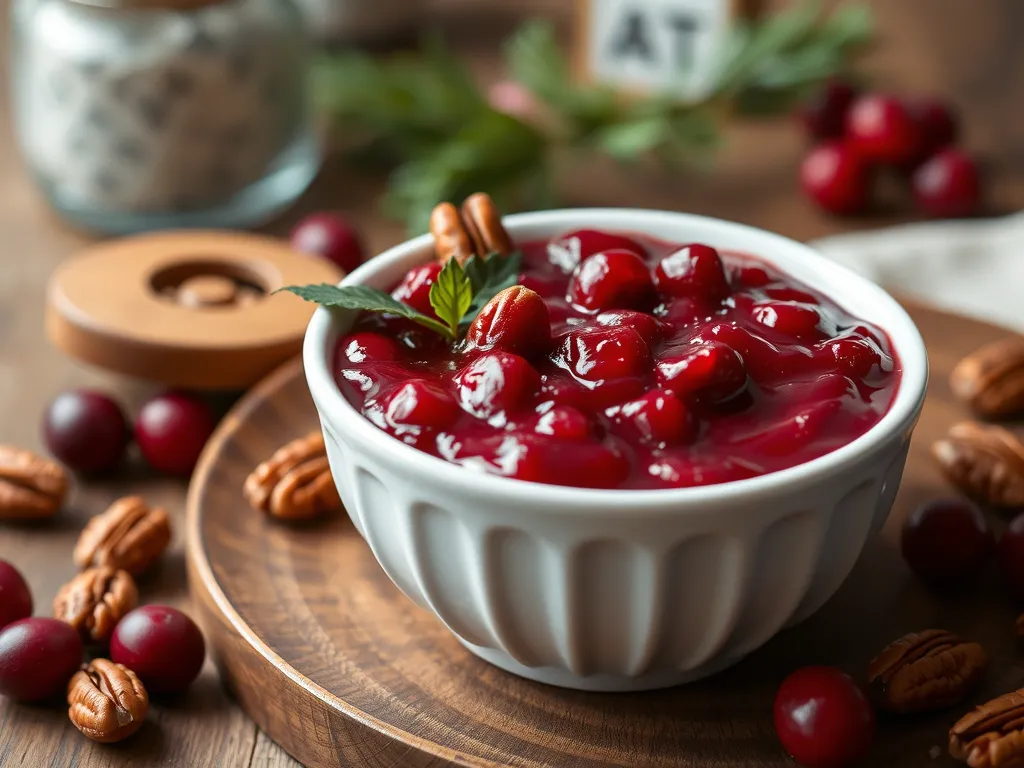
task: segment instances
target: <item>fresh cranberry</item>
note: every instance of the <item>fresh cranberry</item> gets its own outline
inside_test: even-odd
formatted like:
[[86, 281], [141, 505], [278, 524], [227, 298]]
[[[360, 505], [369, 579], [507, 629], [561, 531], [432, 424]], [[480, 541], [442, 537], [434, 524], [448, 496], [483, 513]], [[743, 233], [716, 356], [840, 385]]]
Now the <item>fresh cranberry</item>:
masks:
[[978, 206], [980, 194], [978, 171], [974, 161], [961, 150], [950, 148], [940, 152], [928, 160], [915, 171], [912, 180], [914, 195], [918, 207], [929, 216], [941, 218], [965, 217], [974, 213]]
[[550, 436], [558, 439], [572, 441], [580, 441], [587, 440], [592, 434], [592, 427], [590, 421], [585, 414], [575, 408], [563, 405], [556, 405], [539, 415], [533, 430], [538, 434]]
[[1000, 538], [997, 548], [997, 553], [1001, 572], [1005, 581], [1019, 598], [1024, 598], [1024, 514], [1015, 517], [1009, 524]]
[[6, 626], [0, 633], [0, 694], [24, 701], [42, 701], [63, 693], [69, 680], [78, 669], [82, 661], [83, 645], [78, 633], [71, 625], [54, 618], [22, 618]]
[[130, 440], [131, 431], [123, 411], [117, 402], [105, 394], [93, 390], [79, 389], [59, 394], [46, 408], [43, 421], [43, 437], [50, 453], [74, 471], [86, 474], [101, 473], [115, 469], [122, 463]]
[[730, 288], [719, 253], [712, 247], [700, 244], [689, 244], [661, 260], [656, 266], [654, 272], [656, 286], [661, 293], [678, 297], [689, 297], [716, 302], [728, 296]]
[[388, 424], [396, 427], [407, 426], [426, 427], [440, 429], [446, 428], [458, 418], [459, 408], [451, 395], [430, 381], [419, 379], [413, 379], [406, 382], [397, 388], [387, 399], [384, 405], [384, 410]]
[[912, 115], [920, 127], [923, 135], [923, 148], [922, 155], [929, 156], [955, 143], [959, 134], [959, 126], [957, 120], [949, 106], [943, 102], [936, 99], [922, 99], [911, 103], [910, 108]]
[[663, 324], [652, 315], [642, 312], [630, 310], [616, 310], [602, 313], [595, 318], [596, 324], [609, 327], [629, 327], [633, 329], [648, 343], [653, 343], [660, 339], [665, 330]]
[[365, 261], [365, 254], [363, 246], [356, 230], [344, 217], [337, 213], [329, 212], [319, 212], [308, 216], [298, 223], [291, 233], [290, 240], [292, 245], [296, 250], [317, 255], [329, 260], [346, 272], [354, 271]]
[[896, 97], [881, 93], [873, 93], [858, 98], [850, 107], [846, 123], [846, 137], [860, 156], [868, 162], [895, 165], [907, 164], [920, 154], [924, 145], [924, 137], [920, 126], [905, 104]]
[[782, 746], [798, 763], [809, 768], [843, 768], [854, 764], [864, 756], [870, 747], [875, 734], [875, 716], [866, 696], [854, 680], [840, 670], [831, 667], [813, 666], [798, 670], [785, 679], [778, 689], [774, 703], [774, 725]]
[[874, 367], [881, 365], [882, 361], [881, 355], [875, 344], [867, 339], [851, 336], [829, 339], [822, 343], [828, 357], [838, 365], [839, 369], [848, 375], [858, 379], [862, 379], [870, 374]]
[[518, 284], [502, 291], [482, 308], [470, 326], [466, 339], [471, 347], [485, 351], [495, 349], [529, 357], [546, 354], [551, 348], [551, 324], [547, 305], [537, 293]]
[[419, 312], [429, 317], [437, 317], [429, 300], [430, 290], [442, 269], [442, 265], [436, 262], [430, 263], [411, 269], [392, 293], [393, 298], [404, 303]]
[[636, 240], [615, 233], [592, 230], [576, 230], [554, 239], [547, 246], [548, 261], [567, 273], [573, 272], [581, 262], [598, 253], [613, 250], [625, 250], [643, 256], [647, 252]]
[[15, 621], [31, 616], [33, 608], [33, 602], [30, 590], [22, 575], [13, 565], [6, 561], [0, 559], [0, 630]]
[[356, 332], [346, 336], [339, 342], [339, 355], [335, 365], [339, 367], [356, 364], [387, 362], [393, 362], [402, 358], [402, 349], [395, 341], [378, 333], [370, 332]]
[[110, 659], [135, 672], [150, 693], [172, 694], [185, 690], [199, 674], [205, 657], [205, 642], [199, 629], [189, 617], [175, 608], [159, 605], [147, 605], [132, 610], [122, 618], [115, 628], [110, 641]]
[[638, 375], [645, 369], [650, 358], [650, 351], [647, 344], [636, 330], [630, 327], [612, 327], [605, 329], [591, 329], [571, 332], [564, 339], [556, 355], [558, 362], [580, 380], [591, 382], [597, 382]]
[[653, 294], [653, 287], [648, 269], [642, 258], [634, 252], [625, 250], [612, 250], [601, 252], [587, 258], [577, 267], [570, 282], [566, 299], [574, 305], [588, 311], [630, 308], [635, 308], [649, 303]]
[[737, 395], [746, 386], [747, 374], [743, 362], [735, 350], [719, 342], [711, 341], [697, 345], [693, 345], [680, 353], [659, 361], [656, 366], [656, 376], [660, 386], [679, 397], [706, 400], [713, 403], [726, 401]]
[[775, 279], [768, 272], [765, 268], [758, 266], [742, 265], [735, 269], [733, 273], [735, 282], [740, 285], [752, 288], [757, 288], [766, 286]]
[[949, 588], [970, 582], [978, 576], [992, 553], [993, 537], [984, 516], [977, 506], [965, 500], [951, 498], [935, 500], [919, 506], [905, 520], [902, 531], [901, 546], [903, 556], [916, 575], [929, 585], [938, 588]]
[[655, 443], [668, 444], [685, 442], [692, 437], [694, 426], [692, 414], [678, 398], [669, 392], [655, 389], [647, 392], [639, 398], [608, 409], [605, 414], [615, 423], [626, 425], [647, 440]]
[[809, 137], [816, 140], [837, 138], [843, 135], [848, 110], [857, 94], [855, 89], [851, 84], [837, 80], [831, 80], [798, 110], [798, 115]]
[[846, 143], [834, 141], [815, 146], [806, 156], [800, 168], [801, 185], [806, 196], [824, 210], [830, 213], [845, 215], [858, 213], [864, 209], [868, 200], [869, 184], [869, 169], [860, 156]]
[[790, 286], [770, 286], [764, 288], [764, 293], [768, 298], [779, 301], [794, 302], [813, 305], [817, 305], [819, 302], [817, 297], [806, 291]]
[[755, 305], [752, 318], [762, 326], [769, 328], [785, 337], [797, 340], [816, 340], [822, 336], [820, 326], [822, 319], [818, 309], [804, 304], [789, 302], [772, 302]]
[[192, 472], [203, 448], [216, 426], [216, 418], [210, 407], [200, 400], [184, 393], [172, 391], [156, 396], [145, 403], [139, 411], [135, 424], [135, 437], [144, 458], [155, 470], [174, 475], [187, 475]]
[[647, 466], [647, 475], [660, 488], [696, 487], [737, 481], [753, 477], [760, 473], [757, 469], [742, 462], [728, 459], [712, 461], [696, 462], [677, 456], [664, 456], [656, 459]]
[[[842, 408], [840, 398], [845, 390], [830, 395], [812, 392], [816, 385], [809, 386], [793, 387], [801, 392], [802, 399], [786, 409], [778, 416], [764, 423], [759, 424], [749, 432], [737, 432], [730, 437], [726, 444], [743, 448], [752, 455], [760, 457], [782, 457], [796, 455], [815, 440], [827, 435], [830, 424]], [[827, 388], [836, 381], [827, 379], [824, 382]], [[840, 375], [835, 380], [844, 380]]]
[[455, 375], [454, 380], [462, 408], [473, 415], [485, 419], [500, 414], [513, 412], [525, 404], [540, 388], [540, 376], [527, 360], [514, 354], [503, 352], [489, 352], [478, 357]]

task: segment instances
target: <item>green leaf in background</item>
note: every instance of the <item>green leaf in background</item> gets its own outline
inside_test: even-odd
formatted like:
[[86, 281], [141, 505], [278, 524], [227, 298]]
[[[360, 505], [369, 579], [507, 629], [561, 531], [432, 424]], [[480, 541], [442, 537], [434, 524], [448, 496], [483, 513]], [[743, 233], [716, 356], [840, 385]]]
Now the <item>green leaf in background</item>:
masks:
[[429, 298], [431, 305], [442, 322], [447, 324], [453, 338], [457, 338], [460, 324], [473, 299], [473, 287], [470, 279], [455, 258], [450, 258], [437, 277], [429, 292]]
[[476, 255], [470, 257], [464, 266], [465, 271], [471, 282], [473, 289], [473, 299], [462, 319], [462, 323], [471, 323], [483, 308], [498, 293], [518, 283], [522, 265], [523, 254], [519, 250], [505, 256], [495, 253], [483, 258]]
[[290, 292], [309, 302], [313, 302], [325, 307], [340, 307], [346, 309], [385, 313], [404, 317], [444, 336], [454, 338], [449, 328], [433, 319], [422, 314], [383, 291], [365, 286], [340, 286], [329, 284], [300, 286], [288, 286], [278, 290]]

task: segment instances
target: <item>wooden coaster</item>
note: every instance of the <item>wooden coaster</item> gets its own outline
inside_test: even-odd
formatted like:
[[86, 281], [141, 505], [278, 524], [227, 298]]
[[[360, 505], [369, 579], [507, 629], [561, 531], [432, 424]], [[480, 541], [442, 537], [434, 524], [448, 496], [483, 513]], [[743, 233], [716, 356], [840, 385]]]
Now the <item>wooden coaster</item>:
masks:
[[443, 765], [595, 768], [613, 766], [646, 767], [787, 768], [794, 766], [779, 746], [772, 727], [772, 701], [779, 682], [794, 669], [808, 664], [836, 664], [862, 680], [868, 661], [889, 642], [908, 632], [942, 627], [983, 644], [992, 666], [983, 685], [961, 704], [944, 711], [907, 718], [880, 717], [878, 736], [864, 766], [954, 768], [946, 749], [948, 727], [973, 705], [1020, 686], [1022, 663], [1012, 631], [1018, 608], [998, 588], [994, 572], [975, 590], [954, 597], [932, 595], [909, 573], [898, 552], [900, 524], [907, 512], [926, 499], [950, 494], [929, 459], [929, 445], [966, 414], [951, 396], [946, 378], [959, 357], [1009, 332], [921, 307], [910, 307], [930, 349], [933, 376], [927, 404], [917, 430], [897, 504], [883, 534], [868, 545], [849, 580], [822, 610], [799, 626], [785, 631], [738, 665], [709, 679], [671, 690], [640, 694], [590, 694], [547, 687], [502, 672], [468, 653], [432, 615], [414, 606], [391, 584], [352, 525], [341, 514], [322, 524], [294, 528], [274, 523], [247, 507], [240, 493], [245, 476], [278, 446], [318, 426], [299, 363], [278, 371], [242, 399], [209, 444], [189, 489], [187, 541], [191, 589], [222, 677], [260, 727], [304, 765], [415, 768]]
[[290, 294], [270, 294], [287, 284], [337, 283], [343, 275], [332, 263], [292, 250], [284, 240], [236, 232], [199, 231], [150, 234], [104, 242], [89, 248], [64, 263], [50, 278], [45, 322], [50, 340], [67, 354], [101, 368], [173, 386], [215, 390], [238, 390], [247, 388], [301, 350], [302, 338], [315, 307]]

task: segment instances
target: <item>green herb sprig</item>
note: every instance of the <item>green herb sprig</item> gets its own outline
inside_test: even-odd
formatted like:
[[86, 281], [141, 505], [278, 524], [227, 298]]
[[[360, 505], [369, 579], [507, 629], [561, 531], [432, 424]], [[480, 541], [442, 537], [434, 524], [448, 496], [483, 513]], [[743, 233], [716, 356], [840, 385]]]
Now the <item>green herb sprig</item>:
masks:
[[518, 251], [505, 256], [494, 253], [482, 258], [476, 255], [471, 256], [463, 267], [454, 257], [446, 263], [430, 288], [429, 300], [438, 319], [432, 318], [397, 300], [384, 291], [366, 286], [342, 286], [327, 284], [285, 287], [279, 290], [290, 292], [305, 300], [323, 306], [388, 314], [405, 318], [443, 336], [450, 341], [457, 341], [483, 308], [495, 295], [517, 283], [522, 263], [522, 254]]
[[575, 81], [550, 22], [529, 21], [506, 42], [505, 63], [510, 78], [524, 87], [540, 107], [538, 115], [511, 115], [493, 108], [464, 65], [435, 38], [428, 39], [419, 52], [382, 60], [354, 51], [323, 57], [315, 68], [314, 90], [323, 111], [345, 140], [354, 144], [353, 158], [385, 164], [392, 172], [383, 202], [385, 212], [403, 220], [412, 233], [425, 231], [430, 210], [438, 201], [462, 199], [477, 191], [487, 191], [504, 212], [551, 207], [557, 203], [552, 174], [553, 159], [561, 152], [602, 154], [625, 163], [649, 156], [674, 165], [705, 162], [720, 144], [725, 122], [735, 117], [781, 114], [827, 78], [843, 72], [871, 39], [872, 17], [867, 5], [845, 4], [826, 17], [817, 2], [800, 2], [760, 20], [736, 26], [717, 66], [713, 89], [699, 102], [683, 102], [670, 93], [627, 99], [608, 87]]

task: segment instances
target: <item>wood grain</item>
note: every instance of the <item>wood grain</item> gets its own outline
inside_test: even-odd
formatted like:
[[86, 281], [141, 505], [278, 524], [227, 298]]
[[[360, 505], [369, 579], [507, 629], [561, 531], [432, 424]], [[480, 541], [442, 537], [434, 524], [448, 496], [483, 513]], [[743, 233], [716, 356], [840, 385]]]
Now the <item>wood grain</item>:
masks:
[[[786, 766], [771, 725], [771, 704], [778, 682], [793, 669], [811, 663], [835, 664], [862, 678], [868, 660], [896, 636], [938, 626], [980, 641], [993, 659], [991, 674], [972, 702], [1019, 686], [1021, 664], [1012, 627], [1018, 608], [990, 582], [976, 594], [946, 600], [928, 592], [908, 571], [898, 553], [899, 528], [905, 515], [922, 500], [949, 493], [928, 456], [929, 444], [965, 412], [950, 394], [947, 379], [954, 363], [979, 343], [1008, 335], [1003, 330], [917, 306], [911, 307], [930, 351], [933, 378], [896, 507], [880, 538], [870, 542], [848, 582], [817, 616], [782, 634], [726, 673], [671, 691], [623, 695], [586, 694], [534, 684], [495, 669], [465, 651], [431, 614], [414, 606], [391, 584], [348, 519], [341, 515], [320, 526], [286, 527], [247, 508], [240, 491], [245, 476], [270, 450], [318, 426], [299, 363], [286, 367], [249, 393], [226, 418], [211, 443], [190, 489], [187, 536], [190, 582], [223, 675], [245, 709], [273, 739], [306, 765], [322, 767], [356, 764], [370, 768], [447, 765], [496, 766], [658, 767], [683, 765]], [[929, 747], [945, 743], [945, 732], [967, 704], [935, 715], [884, 723], [870, 765], [951, 765], [949, 758], [931, 760]]]
[[[1019, 0], [871, 0], [880, 33], [878, 45], [865, 62], [869, 73], [889, 88], [933, 93], [949, 99], [963, 110], [967, 141], [989, 162], [990, 211], [1024, 210], [1024, 49], [1018, 44], [1024, 9]], [[45, 282], [54, 268], [94, 238], [67, 228], [49, 212], [19, 158], [10, 126], [8, 60], [4, 55], [0, 60], [0, 318], [0, 440], [40, 451], [39, 416], [49, 398], [71, 386], [96, 386], [115, 393], [134, 409], [154, 388], [78, 364], [47, 344], [43, 323]], [[714, 174], [690, 173], [681, 178], [652, 167], [623, 172], [609, 164], [566, 163], [559, 174], [564, 203], [571, 205], [629, 205], [694, 211], [764, 226], [800, 239], [905, 220], [912, 214], [898, 205], [863, 220], [845, 221], [821, 216], [798, 194], [795, 173], [803, 144], [788, 120], [733, 129]], [[89, 743], [69, 725], [62, 708], [25, 707], [0, 699], [0, 766], [47, 766], [179, 766], [187, 768], [294, 765], [222, 691], [210, 665], [184, 702], [155, 703], [148, 726], [129, 742], [111, 747]], [[26, 573], [42, 614], [59, 586], [71, 575], [70, 551], [84, 521], [122, 493], [139, 492], [170, 510], [179, 527], [165, 566], [141, 587], [143, 601], [173, 602], [188, 608], [180, 532], [184, 507], [184, 485], [134, 470], [115, 480], [80, 485], [63, 515], [46, 527], [0, 527], [0, 557], [15, 562]], [[500, 39], [526, 15], [552, 16], [566, 33], [571, 5], [563, 0], [433, 0], [432, 19], [485, 82], [499, 76]], [[354, 175], [352, 170], [331, 159], [305, 200], [266, 230], [281, 235], [304, 213], [323, 206], [343, 209], [360, 228], [372, 253], [378, 252], [403, 238], [402, 228], [381, 216], [377, 204], [386, 179]], [[931, 623], [956, 610], [931, 608], [925, 602], [912, 623]], [[9, 0], [0, 14], [0, 43], [10, 52]], [[929, 765], [926, 747], [906, 766]], [[330, 739], [326, 721], [313, 728], [320, 739]], [[878, 756], [872, 766], [904, 765]], [[1024, 681], [1023, 665], [1013, 673], [1013, 682]], [[751, 734], [736, 732], [731, 737], [744, 742]]]

